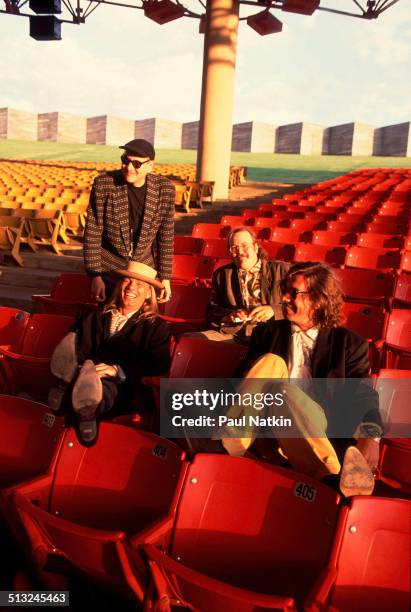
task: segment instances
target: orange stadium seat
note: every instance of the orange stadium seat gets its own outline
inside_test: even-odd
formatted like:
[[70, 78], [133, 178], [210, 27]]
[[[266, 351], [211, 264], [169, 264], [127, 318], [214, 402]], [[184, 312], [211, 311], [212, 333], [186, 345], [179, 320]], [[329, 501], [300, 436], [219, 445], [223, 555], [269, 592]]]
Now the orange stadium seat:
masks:
[[409, 552], [411, 501], [403, 499], [389, 499], [376, 497], [360, 496], [353, 498], [350, 506], [342, 510], [330, 562], [326, 571], [305, 603], [305, 610], [313, 612], [317, 610], [335, 610], [355, 612], [396, 610], [396, 612], [406, 612], [409, 608], [410, 589]]
[[143, 547], [148, 557], [153, 582], [154, 608], [167, 597], [172, 601], [180, 598], [184, 606], [194, 610], [212, 610], [216, 612], [251, 612], [255, 610], [286, 610], [301, 609], [303, 601], [321, 572], [326, 568], [337, 518], [339, 496], [329, 488], [312, 479], [289, 470], [244, 458], [237, 458], [219, 454], [197, 454], [188, 470], [177, 512], [170, 549], [163, 553], [152, 544]]

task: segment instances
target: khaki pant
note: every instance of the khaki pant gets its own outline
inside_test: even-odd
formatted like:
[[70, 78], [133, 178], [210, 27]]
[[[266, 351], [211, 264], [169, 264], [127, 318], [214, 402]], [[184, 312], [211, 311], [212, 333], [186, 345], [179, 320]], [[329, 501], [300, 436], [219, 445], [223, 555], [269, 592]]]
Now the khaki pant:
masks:
[[[318, 479], [330, 474], [338, 474], [341, 468], [337, 455], [326, 435], [327, 422], [323, 409], [299, 388], [285, 381], [280, 386], [286, 390], [287, 400], [281, 408], [281, 414], [286, 418], [290, 418], [299, 436], [295, 438], [277, 437], [281, 452], [290, 462], [295, 470]], [[260, 378], [267, 379], [288, 379], [288, 369], [283, 359], [275, 354], [269, 353], [259, 358], [248, 372], [238, 391], [242, 393], [250, 392], [252, 385], [252, 379]], [[255, 439], [251, 430], [249, 437], [233, 438], [222, 438], [222, 444], [230, 455], [243, 456]], [[244, 408], [233, 406], [227, 416], [235, 418], [244, 413]]]

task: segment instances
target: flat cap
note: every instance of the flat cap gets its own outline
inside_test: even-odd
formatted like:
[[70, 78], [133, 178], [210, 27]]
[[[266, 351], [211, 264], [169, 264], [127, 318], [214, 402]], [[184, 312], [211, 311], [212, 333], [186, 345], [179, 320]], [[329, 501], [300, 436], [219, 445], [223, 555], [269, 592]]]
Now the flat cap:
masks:
[[154, 148], [151, 143], [146, 140], [142, 139], [135, 139], [130, 141], [124, 145], [119, 147], [121, 149], [125, 149], [128, 154], [138, 157], [148, 157], [153, 161], [155, 157], [155, 152]]

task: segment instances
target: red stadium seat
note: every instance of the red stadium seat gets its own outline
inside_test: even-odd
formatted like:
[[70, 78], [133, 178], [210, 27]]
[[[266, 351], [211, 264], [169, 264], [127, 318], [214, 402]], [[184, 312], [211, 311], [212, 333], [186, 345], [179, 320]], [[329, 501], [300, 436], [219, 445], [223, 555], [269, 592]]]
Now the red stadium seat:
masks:
[[160, 307], [161, 316], [169, 323], [173, 335], [204, 329], [205, 323], [205, 311], [210, 299], [211, 288], [203, 286], [198, 286], [178, 284], [172, 284], [172, 298]]
[[210, 279], [213, 271], [215, 260], [211, 258], [200, 255], [174, 255], [173, 260], [173, 267], [172, 280], [181, 280], [187, 282], [192, 282], [198, 279]]
[[337, 517], [339, 496], [329, 488], [312, 479], [289, 470], [248, 459], [214, 454], [198, 454], [189, 468], [181, 496], [172, 539], [172, 545], [167, 555], [150, 546], [144, 548], [149, 559], [154, 584], [163, 588], [157, 593], [154, 608], [166, 596], [176, 599], [176, 593], [194, 610], [209, 610], [215, 612], [251, 612], [257, 610], [286, 610], [301, 609], [302, 602], [316, 579], [326, 567]]
[[313, 232], [311, 244], [326, 246], [324, 245], [333, 246], [351, 246], [356, 244], [357, 237], [355, 233], [337, 232], [331, 232], [327, 230]]
[[192, 231], [192, 236], [199, 238], [213, 238], [226, 237], [230, 230], [230, 226], [223, 226], [219, 224], [215, 223], [198, 223], [193, 226]]
[[244, 217], [245, 216], [233, 215], [226, 215], [222, 217], [220, 221], [220, 225], [224, 226], [228, 226], [231, 228], [239, 227], [240, 226], [249, 225]]
[[357, 246], [349, 247], [346, 260], [346, 264], [348, 267], [372, 269], [387, 270], [399, 269], [401, 265], [401, 252], [394, 250], [374, 248], [365, 248]]
[[366, 231], [366, 224], [362, 223], [358, 224], [350, 222], [335, 221], [331, 221], [327, 223], [327, 230], [331, 232], [359, 233]]
[[294, 258], [295, 248], [294, 244], [289, 244], [279, 243], [269, 240], [261, 240], [260, 243], [261, 246], [267, 254], [268, 258], [271, 260], [280, 260], [290, 262], [292, 262]]
[[0, 351], [3, 367], [7, 373], [8, 387], [13, 392], [17, 390], [23, 391], [35, 399], [44, 399], [50, 386], [54, 383], [55, 379], [51, 373], [49, 367], [51, 355], [55, 347], [68, 331], [74, 322], [73, 318], [68, 316], [45, 314], [34, 314], [30, 318], [23, 337], [20, 351], [10, 350], [0, 345]]
[[381, 442], [379, 464], [379, 478], [383, 483], [405, 495], [411, 496], [411, 438], [386, 438], [385, 436]]
[[47, 406], [26, 399], [4, 395], [0, 395], [0, 488], [5, 488], [46, 473], [63, 434], [64, 421], [63, 417], [56, 417], [50, 413]]
[[0, 345], [13, 350], [18, 351], [28, 323], [30, 318], [30, 314], [17, 308], [0, 306]]
[[192, 236], [182, 236], [176, 235], [174, 238], [174, 254], [200, 254], [203, 246], [203, 239]]
[[404, 253], [401, 264], [401, 268], [403, 272], [411, 273], [411, 250], [408, 250], [404, 252]]
[[369, 233], [363, 233], [358, 236], [357, 245], [358, 246], [364, 247], [392, 249], [402, 249], [404, 246], [405, 238], [401, 236], [395, 236], [383, 234]]
[[343, 292], [346, 300], [378, 304], [389, 304], [394, 294], [395, 277], [392, 273], [356, 268], [336, 269], [336, 274], [340, 280]]
[[409, 608], [410, 587], [409, 552], [411, 501], [400, 499], [390, 499], [364, 496], [353, 498], [350, 508], [345, 508], [341, 513], [338, 535], [335, 540], [333, 553], [327, 570], [306, 602], [305, 610], [338, 610], [342, 612], [362, 612], [366, 610], [380, 612], [391, 610], [398, 612], [406, 612]]
[[408, 224], [401, 223], [396, 221], [385, 221], [383, 216], [368, 224], [366, 231], [371, 233], [386, 234], [397, 235], [401, 235], [406, 236], [408, 233]]
[[[24, 526], [26, 547], [38, 571], [43, 570], [70, 573], [81, 571], [86, 576], [123, 592], [127, 592], [127, 585], [118, 557], [122, 541], [128, 536], [139, 534], [160, 520], [172, 523], [175, 507], [175, 497], [180, 488], [185, 466], [183, 451], [169, 440], [130, 427], [102, 422], [100, 426], [99, 443], [88, 449], [80, 445], [73, 430], [68, 431], [55, 467], [54, 473], [7, 491], [8, 504], [18, 511]], [[134, 584], [139, 584], [140, 599], [143, 599], [144, 585], [134, 574]]]
[[170, 378], [218, 378], [233, 377], [237, 366], [241, 363], [245, 356], [247, 351], [246, 347], [240, 344], [227, 343], [218, 341], [211, 341], [200, 338], [192, 338], [183, 336], [178, 339], [174, 352], [170, 372]]
[[411, 275], [405, 273], [401, 273], [397, 280], [394, 295], [394, 301], [403, 303], [407, 305], [411, 305]]
[[83, 308], [92, 309], [96, 309], [97, 305], [96, 301], [91, 295], [91, 278], [84, 274], [61, 274], [55, 278], [50, 295], [33, 295], [32, 299], [37, 302], [39, 312], [46, 314], [60, 314], [70, 316], [76, 316]]
[[381, 363], [383, 344], [386, 332], [388, 316], [383, 308], [366, 304], [345, 302], [343, 308], [343, 314], [346, 319], [344, 325], [348, 328], [354, 331], [366, 339], [369, 344], [369, 354], [371, 370], [375, 371], [380, 367]]
[[338, 267], [344, 265], [346, 257], [346, 249], [343, 247], [334, 247], [326, 245], [304, 244], [298, 243], [295, 248], [294, 260], [295, 262], [314, 261], [321, 261], [333, 266]]
[[290, 228], [296, 230], [300, 230], [301, 232], [306, 231], [310, 231], [326, 229], [327, 225], [327, 221], [323, 221], [312, 218], [305, 219], [295, 219], [291, 221]]
[[410, 359], [411, 355], [411, 310], [407, 309], [394, 309], [390, 314], [387, 328], [385, 348], [385, 367], [401, 367], [400, 360], [403, 357]]
[[208, 238], [204, 240], [202, 254], [203, 256], [217, 258], [227, 258], [230, 256], [229, 252], [227, 248], [227, 238]]
[[270, 240], [279, 243], [287, 243], [310, 242], [312, 237], [311, 232], [302, 232], [297, 229], [277, 227], [272, 230]]

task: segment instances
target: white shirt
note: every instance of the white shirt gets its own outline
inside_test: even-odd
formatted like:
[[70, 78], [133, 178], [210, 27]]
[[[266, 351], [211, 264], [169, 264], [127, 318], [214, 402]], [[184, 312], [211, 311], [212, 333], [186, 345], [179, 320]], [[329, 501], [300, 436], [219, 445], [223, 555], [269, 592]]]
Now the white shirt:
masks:
[[313, 327], [305, 331], [301, 330], [298, 326], [292, 323], [292, 328], [291, 347], [288, 365], [289, 375], [290, 378], [304, 378], [302, 379], [312, 378], [312, 371], [311, 366], [312, 356], [318, 334], [318, 328]]

